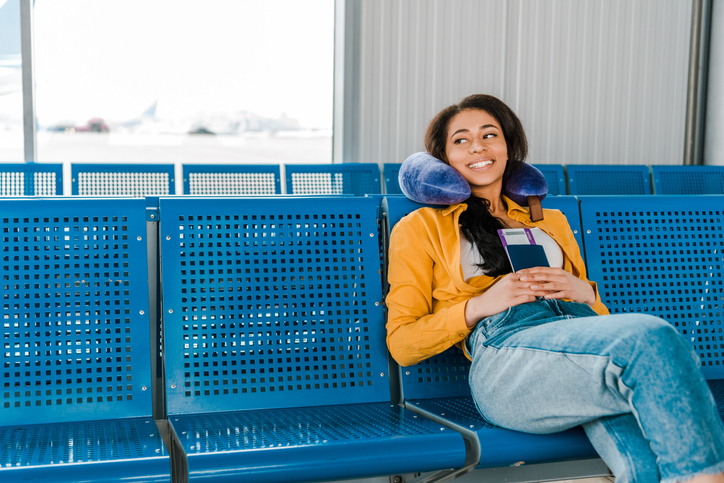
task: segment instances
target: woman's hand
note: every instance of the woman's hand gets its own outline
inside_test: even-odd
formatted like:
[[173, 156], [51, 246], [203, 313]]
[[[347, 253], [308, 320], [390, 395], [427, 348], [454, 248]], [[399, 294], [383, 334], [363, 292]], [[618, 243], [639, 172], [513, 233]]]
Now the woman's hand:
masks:
[[545, 299], [566, 299], [576, 302], [591, 305], [595, 303], [596, 299], [594, 291], [591, 285], [585, 281], [560, 268], [540, 267], [536, 267], [519, 271], [515, 274], [520, 276], [520, 281], [529, 284], [531, 290], [537, 292], [543, 291]]
[[[540, 289], [533, 290], [530, 281], [521, 281], [521, 275], [522, 271], [515, 273], [510, 273], [499, 280], [485, 292], [470, 299], [466, 306], [466, 325], [470, 327], [474, 326], [480, 319], [491, 316], [508, 309], [513, 306], [535, 301], [537, 297], [542, 297], [548, 295], [548, 291]], [[542, 283], [536, 283], [538, 286]]]

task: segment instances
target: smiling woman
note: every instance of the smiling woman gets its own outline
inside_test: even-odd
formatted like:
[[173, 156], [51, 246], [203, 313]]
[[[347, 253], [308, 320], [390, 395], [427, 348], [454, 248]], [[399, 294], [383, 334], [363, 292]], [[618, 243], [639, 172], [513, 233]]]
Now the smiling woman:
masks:
[[[472, 194], [466, 201], [441, 209], [421, 208], [398, 221], [390, 236], [387, 308], [387, 342], [391, 355], [403, 366], [413, 365], [458, 345], [472, 362], [467, 380], [478, 411], [492, 424], [513, 430], [542, 434], [562, 431], [581, 425], [599, 454], [620, 481], [724, 483], [724, 428], [709, 388], [700, 370], [696, 353], [671, 324], [658, 317], [632, 312], [611, 315], [601, 300], [596, 283], [588, 280], [581, 253], [566, 218], [558, 210], [544, 210], [544, 219], [534, 220], [530, 211], [503, 194], [510, 176], [525, 160], [528, 145], [520, 121], [510, 108], [493, 96], [473, 95], [441, 111], [430, 123], [424, 141], [429, 152], [455, 169], [468, 181]], [[514, 271], [507, 258], [497, 230], [522, 227], [544, 248], [548, 264]]]

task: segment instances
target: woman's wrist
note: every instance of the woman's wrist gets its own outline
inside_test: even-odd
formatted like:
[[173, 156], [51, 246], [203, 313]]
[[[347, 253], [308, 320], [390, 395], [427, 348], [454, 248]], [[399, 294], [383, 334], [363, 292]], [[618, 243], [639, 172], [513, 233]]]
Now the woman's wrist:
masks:
[[465, 310], [465, 318], [467, 327], [470, 328], [476, 325], [479, 320], [492, 314], [486, 314], [484, 308], [485, 307], [484, 298], [487, 292], [474, 297], [468, 300]]

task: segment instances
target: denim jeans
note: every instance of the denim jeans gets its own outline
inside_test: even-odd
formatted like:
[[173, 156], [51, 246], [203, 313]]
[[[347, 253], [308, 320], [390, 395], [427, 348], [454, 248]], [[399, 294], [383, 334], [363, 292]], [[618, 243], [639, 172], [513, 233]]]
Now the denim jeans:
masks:
[[688, 343], [671, 325], [659, 318], [643, 314], [596, 315], [587, 305], [553, 300], [541, 300], [514, 307], [480, 321], [467, 342], [473, 359], [469, 377], [472, 394], [479, 411], [492, 424], [519, 431], [534, 433], [551, 433], [582, 425], [593, 445], [617, 478], [617, 482], [683, 482], [702, 474], [724, 472], [724, 428], [710, 390], [699, 369], [699, 359]]

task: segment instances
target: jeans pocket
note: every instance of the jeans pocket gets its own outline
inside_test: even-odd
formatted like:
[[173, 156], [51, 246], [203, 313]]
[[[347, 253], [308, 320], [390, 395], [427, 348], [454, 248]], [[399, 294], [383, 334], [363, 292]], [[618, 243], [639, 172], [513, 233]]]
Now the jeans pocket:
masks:
[[494, 330], [504, 324], [505, 322], [510, 316], [513, 311], [514, 307], [511, 307], [506, 310], [500, 312], [489, 317], [482, 319], [478, 322], [479, 330], [483, 336], [487, 339]]
[[590, 317], [599, 315], [587, 304], [573, 302], [563, 301], [557, 301], [559, 307], [562, 313], [572, 318]]

